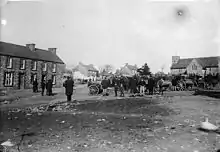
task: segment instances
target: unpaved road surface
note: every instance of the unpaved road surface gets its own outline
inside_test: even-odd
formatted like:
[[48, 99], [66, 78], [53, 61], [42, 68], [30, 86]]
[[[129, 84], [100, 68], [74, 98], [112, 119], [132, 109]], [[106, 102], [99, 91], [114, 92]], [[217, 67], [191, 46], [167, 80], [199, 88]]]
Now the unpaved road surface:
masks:
[[[215, 120], [220, 120], [220, 110], [219, 101], [213, 98], [198, 96], [176, 96], [173, 94], [169, 96], [149, 98], [130, 98], [114, 100], [103, 100], [85, 103], [69, 106], [65, 111], [53, 112], [33, 113], [27, 116], [27, 112], [13, 112], [3, 111], [1, 114], [1, 130], [0, 136], [1, 142], [10, 139], [16, 145], [8, 149], [12, 151], [17, 151], [18, 145], [21, 152], [32, 152], [36, 151], [45, 152], [122, 152], [130, 152], [132, 151], [141, 152], [209, 152], [220, 147], [219, 143], [220, 139], [217, 133], [205, 133], [197, 129], [204, 116], [208, 116], [210, 121], [215, 124]], [[27, 133], [22, 140], [20, 134]]]

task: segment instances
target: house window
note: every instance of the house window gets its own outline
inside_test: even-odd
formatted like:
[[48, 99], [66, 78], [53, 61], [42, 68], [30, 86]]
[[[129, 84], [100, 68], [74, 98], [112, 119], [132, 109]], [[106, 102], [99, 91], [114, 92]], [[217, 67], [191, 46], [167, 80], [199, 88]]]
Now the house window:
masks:
[[11, 57], [7, 57], [6, 62], [6, 68], [12, 68], [12, 63], [13, 61]]
[[26, 66], [26, 60], [24, 59], [20, 59], [20, 69], [24, 70]]
[[52, 75], [52, 84], [55, 85], [56, 83], [56, 76], [54, 75]]
[[47, 71], [47, 63], [45, 61], [42, 65], [42, 71]]
[[34, 80], [37, 79], [37, 74], [35, 73], [31, 73], [31, 84], [33, 84]]
[[55, 74], [56, 70], [56, 64], [54, 62], [52, 65], [52, 72], [54, 72]]
[[37, 70], [37, 61], [32, 60], [31, 65], [31, 69], [35, 71]]
[[4, 77], [4, 86], [8, 87], [13, 86], [13, 73], [11, 72], [5, 72]]

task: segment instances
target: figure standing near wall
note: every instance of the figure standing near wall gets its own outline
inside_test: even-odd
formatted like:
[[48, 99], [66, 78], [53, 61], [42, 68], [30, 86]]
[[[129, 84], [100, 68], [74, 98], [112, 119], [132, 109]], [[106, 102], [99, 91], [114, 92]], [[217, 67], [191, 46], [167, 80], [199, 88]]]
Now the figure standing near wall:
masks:
[[46, 84], [47, 94], [47, 95], [52, 96], [52, 88], [53, 84], [52, 79], [49, 79]]
[[38, 83], [36, 77], [33, 82], [33, 91], [34, 93], [38, 92]]
[[45, 88], [46, 86], [46, 82], [44, 78], [41, 83], [41, 89], [42, 87], [41, 94], [43, 97], [44, 95]]

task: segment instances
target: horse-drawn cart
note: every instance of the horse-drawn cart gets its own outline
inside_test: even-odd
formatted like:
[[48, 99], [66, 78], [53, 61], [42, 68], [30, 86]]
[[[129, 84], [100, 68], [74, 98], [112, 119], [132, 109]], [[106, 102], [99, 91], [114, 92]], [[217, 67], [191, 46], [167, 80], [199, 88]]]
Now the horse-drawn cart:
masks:
[[103, 91], [101, 84], [97, 82], [93, 82], [95, 83], [92, 83], [88, 85], [89, 91], [89, 95], [97, 95], [102, 93]]

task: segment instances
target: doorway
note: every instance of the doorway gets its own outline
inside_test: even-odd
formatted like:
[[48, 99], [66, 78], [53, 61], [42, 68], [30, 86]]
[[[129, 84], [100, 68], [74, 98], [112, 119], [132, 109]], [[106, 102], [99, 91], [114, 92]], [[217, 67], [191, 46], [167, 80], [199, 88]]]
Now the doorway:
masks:
[[24, 73], [19, 73], [19, 80], [18, 85], [18, 89], [25, 89], [25, 77]]
[[41, 81], [42, 83], [44, 79], [46, 82], [46, 74], [42, 74]]

